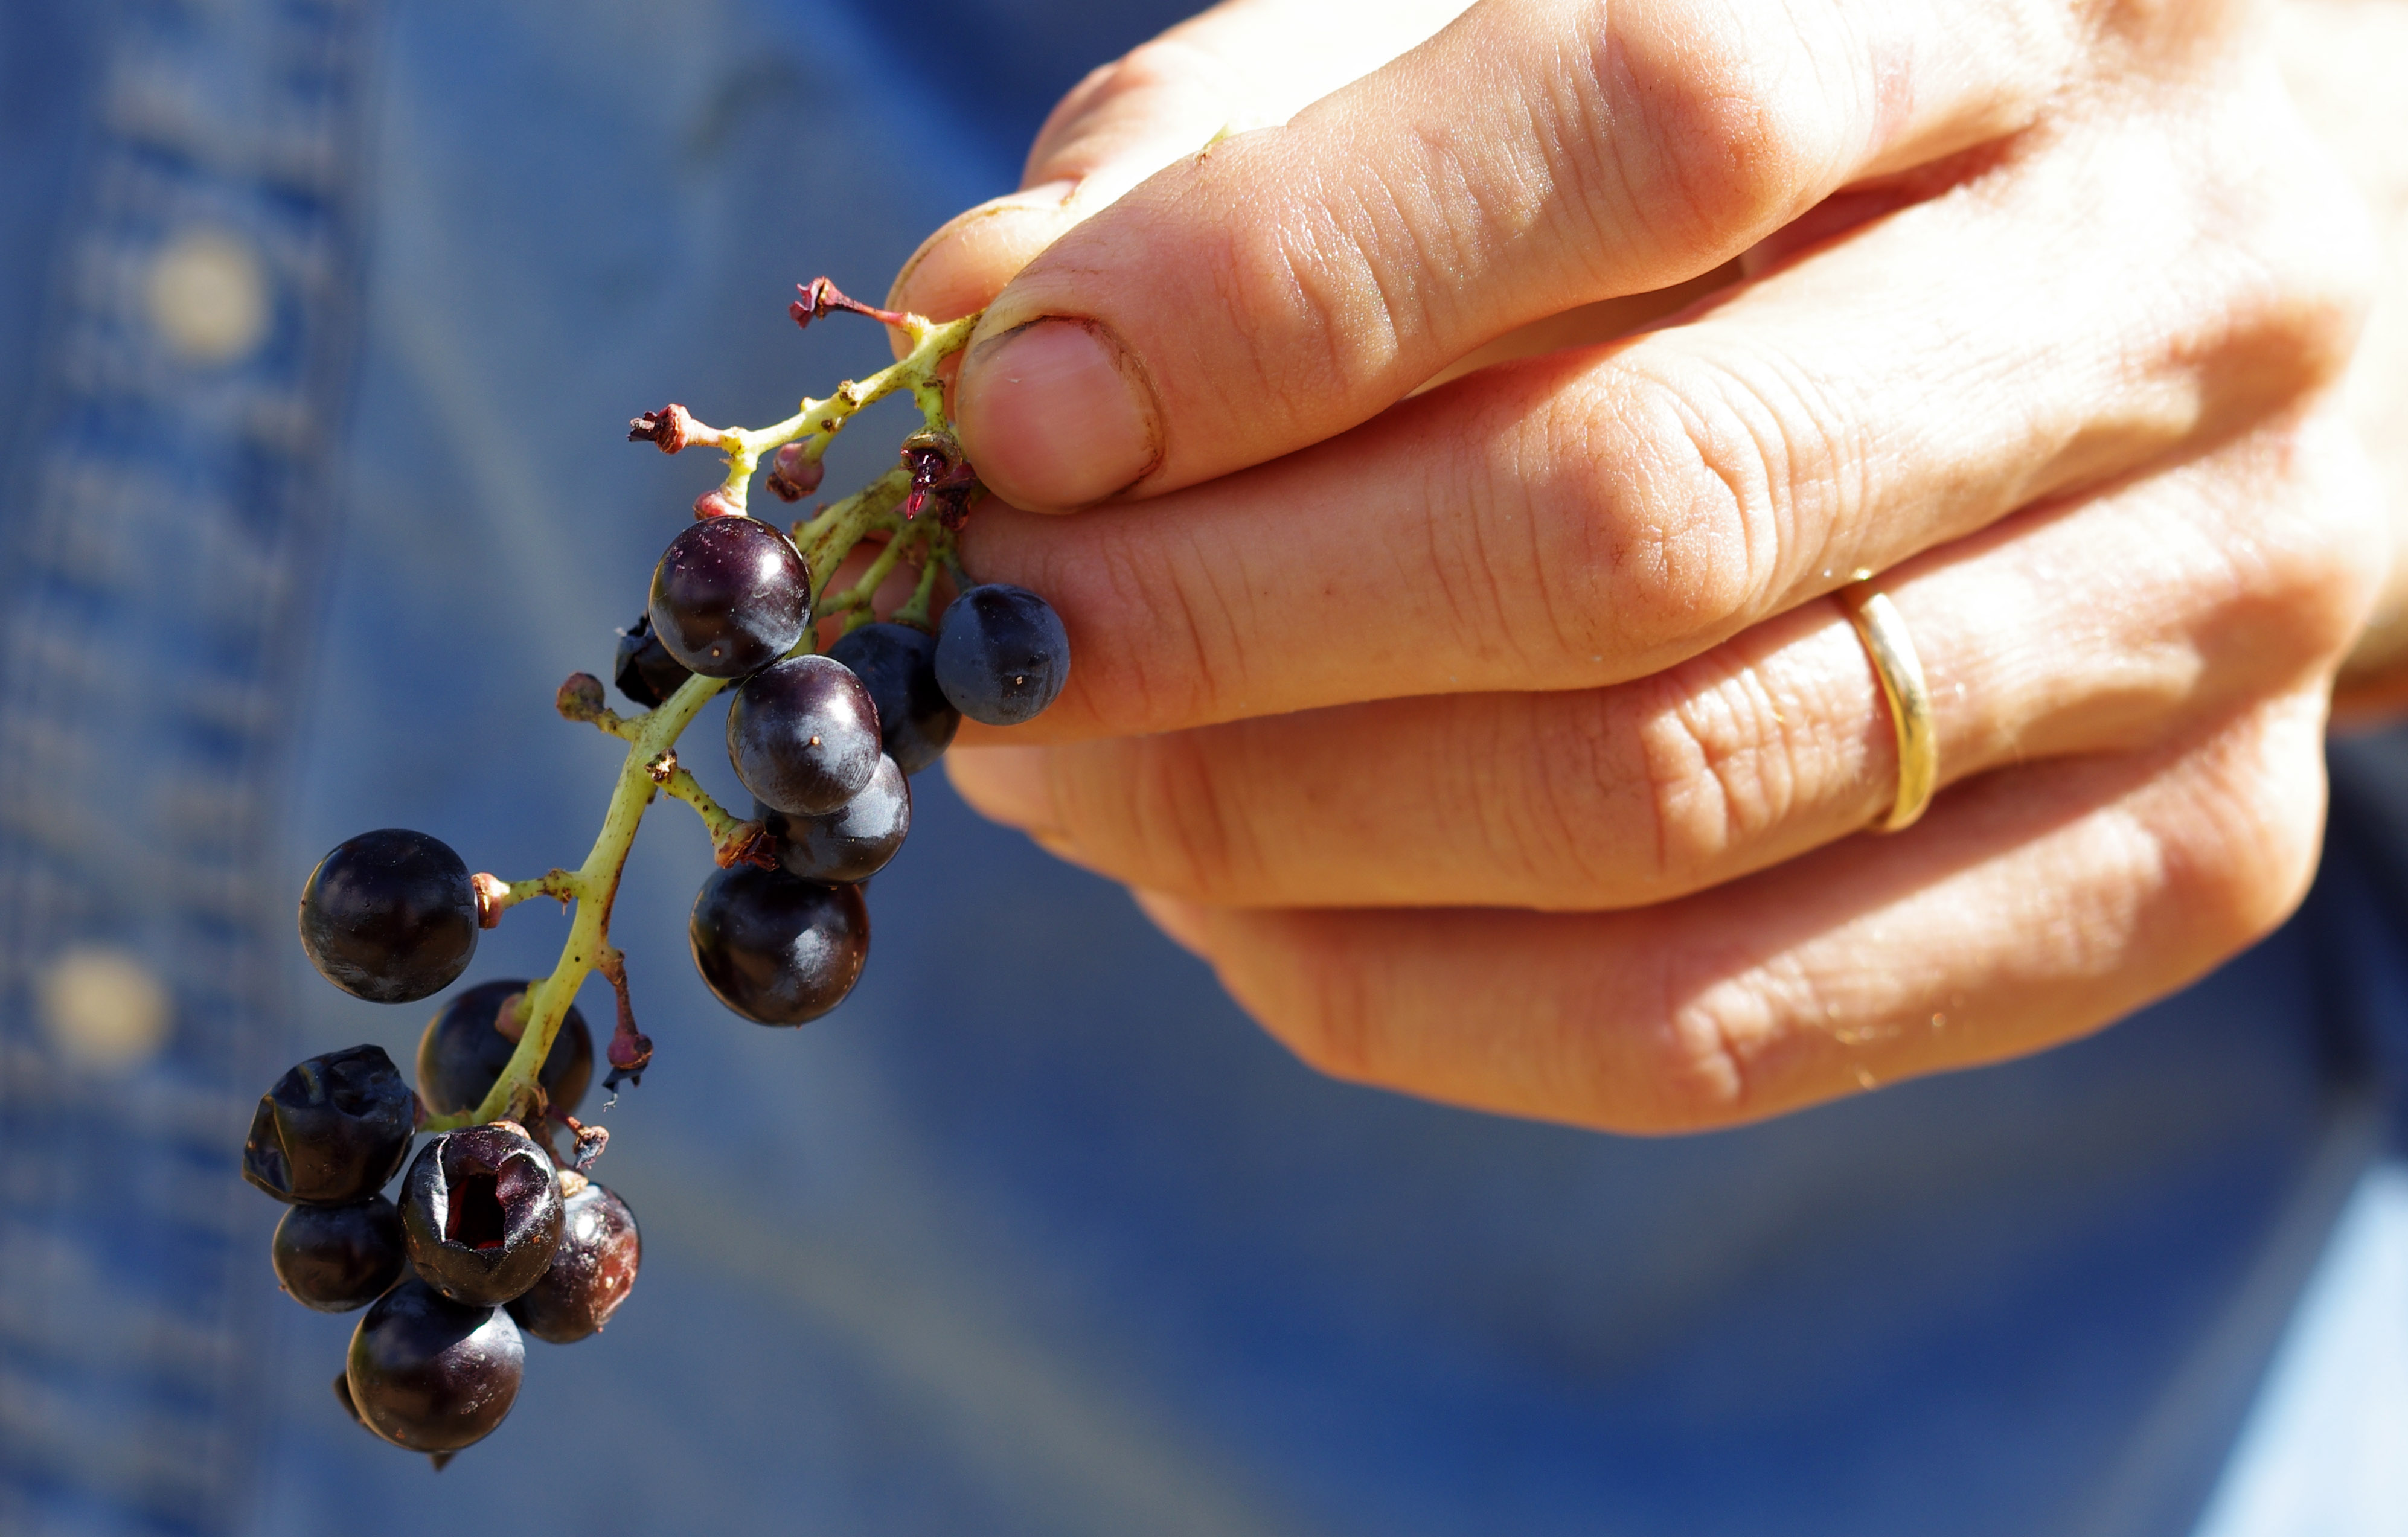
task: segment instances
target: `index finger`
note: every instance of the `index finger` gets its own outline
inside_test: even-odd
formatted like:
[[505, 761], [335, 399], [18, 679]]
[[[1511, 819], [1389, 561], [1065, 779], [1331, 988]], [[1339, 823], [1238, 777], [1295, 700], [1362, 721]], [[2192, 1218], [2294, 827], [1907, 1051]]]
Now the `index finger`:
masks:
[[987, 485], [1014, 505], [1044, 511], [1194, 484], [1329, 437], [1401, 398], [1455, 358], [1518, 326], [1582, 304], [1666, 287], [1719, 265], [1845, 183], [1927, 161], [2028, 123], [2072, 58], [2075, 19], [2067, 6], [1997, 0], [1939, 19], [1919, 0], [1800, 0], [1768, 27], [1762, 7], [1716, 0], [1598, 6], [1581, 0], [1485, 0], [1419, 48], [1307, 108], [1285, 125], [1241, 135], [1175, 164], [1060, 239], [1021, 272], [988, 309], [964, 363], [957, 400], [965, 441]]
[[1320, 0], [1225, 0], [1091, 73], [1054, 107], [1030, 149], [1020, 191], [990, 201], [950, 220], [917, 249], [897, 275], [887, 306], [948, 320], [984, 307], [1025, 263], [1068, 229], [1110, 206], [1155, 172], [1220, 137], [1285, 121], [1298, 110], [1426, 40], [1467, 7], [1468, 0], [1384, 0], [1373, 10]]

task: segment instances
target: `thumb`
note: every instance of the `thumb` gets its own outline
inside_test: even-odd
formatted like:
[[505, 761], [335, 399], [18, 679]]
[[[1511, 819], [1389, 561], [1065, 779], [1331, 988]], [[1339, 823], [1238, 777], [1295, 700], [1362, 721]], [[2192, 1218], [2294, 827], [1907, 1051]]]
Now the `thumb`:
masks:
[[1114, 202], [1154, 173], [1221, 137], [1278, 124], [1320, 97], [1372, 71], [1426, 39], [1468, 7], [1468, 0], [1226, 0], [1090, 74], [1057, 105], [1033, 143], [1020, 190], [964, 212], [932, 234], [897, 274], [887, 306], [942, 320], [984, 306], [1025, 263], [1065, 232]]

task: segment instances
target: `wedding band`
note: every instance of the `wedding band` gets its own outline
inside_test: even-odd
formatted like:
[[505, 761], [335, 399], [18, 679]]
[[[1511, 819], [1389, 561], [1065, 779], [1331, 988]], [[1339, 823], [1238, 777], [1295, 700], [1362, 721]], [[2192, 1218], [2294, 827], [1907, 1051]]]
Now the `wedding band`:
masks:
[[1872, 663], [1890, 713], [1897, 746], [1898, 779], [1893, 805], [1870, 824], [1871, 832], [1892, 833], [1910, 826], [1926, 811], [1936, 790], [1939, 766], [1931, 701], [1921, 665], [1901, 617], [1891, 601], [1864, 576], [1834, 593], [1852, 622]]

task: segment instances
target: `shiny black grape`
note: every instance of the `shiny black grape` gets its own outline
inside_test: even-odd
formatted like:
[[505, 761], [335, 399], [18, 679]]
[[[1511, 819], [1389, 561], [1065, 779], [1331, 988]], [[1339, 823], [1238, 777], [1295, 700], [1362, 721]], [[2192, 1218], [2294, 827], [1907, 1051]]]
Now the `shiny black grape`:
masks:
[[344, 1204], [374, 1196], [402, 1165], [418, 1120], [418, 1102], [381, 1046], [366, 1045], [309, 1059], [287, 1071], [260, 1101], [246, 1140], [241, 1168], [245, 1179], [277, 1199], [294, 1203]]
[[990, 725], [1013, 725], [1030, 719], [1053, 703], [1066, 683], [1070, 665], [1067, 630], [1051, 605], [1034, 592], [1004, 583], [971, 588], [954, 600], [943, 617], [935, 654], [935, 673], [945, 697], [965, 716]]
[[408, 1259], [422, 1279], [455, 1302], [486, 1307], [504, 1304], [533, 1286], [552, 1261], [561, 1237], [562, 1207], [555, 1171], [548, 1155], [520, 1129], [508, 1122], [438, 1134], [412, 1160], [399, 1201]]
[[[431, 1115], [446, 1116], [473, 1111], [499, 1078], [516, 1047], [516, 1041], [494, 1028], [502, 1004], [524, 993], [528, 984], [521, 979], [485, 982], [453, 996], [425, 1027], [416, 1055], [418, 1089]], [[591, 1032], [574, 1004], [567, 1011], [538, 1077], [551, 1109], [562, 1115], [573, 1114], [590, 1086], [595, 1063]]]
[[306, 1305], [322, 1312], [346, 1312], [370, 1303], [399, 1277], [406, 1256], [398, 1208], [380, 1194], [364, 1201], [335, 1206], [295, 1205], [288, 1209], [275, 1231], [271, 1252], [272, 1267], [284, 1291]]
[[690, 918], [690, 946], [698, 971], [720, 1001], [740, 1016], [765, 1025], [801, 1025], [836, 1008], [856, 982], [867, 955], [869, 931], [867, 908], [857, 886], [811, 882], [746, 864], [715, 873], [703, 886]]
[[781, 661], [752, 676], [738, 690], [727, 715], [726, 736], [730, 760], [745, 788], [764, 804], [791, 815], [818, 816], [839, 809], [868, 783], [880, 762], [880, 723], [869, 694], [851, 670], [824, 656], [807, 655]]
[[918, 628], [881, 621], [847, 633], [828, 650], [829, 657], [853, 671], [869, 693], [880, 719], [882, 748], [909, 776], [935, 761], [953, 741], [962, 716], [946, 697], [935, 674], [936, 638]]
[[408, 1277], [372, 1304], [354, 1331], [347, 1358], [345, 1382], [351, 1406], [366, 1425], [384, 1439], [410, 1449], [433, 1453], [453, 1452], [484, 1438], [509, 1415], [523, 1379], [524, 1346], [516, 1323], [501, 1308], [466, 1305], [447, 1299], [419, 1277]]
[[801, 638], [810, 618], [810, 572], [784, 534], [746, 515], [711, 518], [690, 525], [670, 543], [654, 569], [648, 611], [652, 628], [671, 657], [688, 671], [730, 679], [754, 673], [782, 656]]
[[622, 632], [614, 664], [614, 683], [624, 696], [645, 710], [658, 707], [694, 675], [674, 658], [652, 631], [649, 610], [629, 629]]
[[475, 953], [480, 931], [478, 905], [468, 869], [454, 851], [432, 836], [406, 830], [387, 829], [361, 834], [338, 846], [320, 861], [304, 887], [298, 918], [302, 946], [320, 973], [340, 989], [375, 1003], [408, 1003], [429, 996], [456, 980]]
[[616, 1193], [576, 1176], [565, 1176], [565, 1182], [581, 1185], [565, 1198], [562, 1239], [551, 1265], [534, 1287], [509, 1304], [509, 1311], [524, 1331], [554, 1344], [575, 1343], [601, 1330], [628, 1295], [641, 1261], [641, 1240], [633, 1213]]
[[777, 841], [777, 855], [782, 870], [804, 880], [859, 883], [882, 869], [902, 847], [910, 826], [911, 796], [908, 779], [892, 757], [882, 756], [869, 784], [837, 811], [816, 818], [791, 817], [755, 801], [755, 814]]

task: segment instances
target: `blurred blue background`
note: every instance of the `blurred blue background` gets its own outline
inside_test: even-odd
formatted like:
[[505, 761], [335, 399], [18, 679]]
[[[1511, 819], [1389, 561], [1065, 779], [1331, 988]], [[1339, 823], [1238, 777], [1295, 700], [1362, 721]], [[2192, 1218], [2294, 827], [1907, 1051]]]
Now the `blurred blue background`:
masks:
[[[2402, 1018], [2397, 744], [2347, 748], [2333, 859], [2300, 920], [2191, 993], [2068, 1050], [1709, 1138], [1640, 1144], [1459, 1113], [1316, 1079], [1264, 1038], [1116, 892], [980, 822], [924, 774], [911, 844], [874, 886], [870, 970], [842, 1011], [799, 1033], [756, 1029], [716, 1006], [683, 955], [683, 916], [710, 859], [693, 819], [666, 804], [638, 842], [615, 922], [657, 1065], [610, 1110], [603, 1178], [630, 1200], [647, 1238], [641, 1282], [605, 1337], [565, 1349], [536, 1344], [513, 1418], [440, 1474], [353, 1427], [329, 1391], [351, 1322], [285, 1302], [266, 1267], [277, 1208], [234, 1177], [251, 1101], [292, 1060], [367, 1040], [406, 1063], [433, 1004], [379, 1009], [320, 982], [293, 942], [292, 900], [319, 853], [368, 827], [421, 827], [505, 876], [576, 861], [595, 829], [618, 753], [548, 707], [567, 672], [599, 671], [708, 468], [622, 442], [628, 416], [675, 397], [710, 420], [761, 421], [885, 358], [877, 327], [786, 322], [791, 283], [822, 273], [872, 296], [928, 229], [1016, 183], [1023, 149], [1064, 89], [1182, 12], [1175, 3], [512, 0], [0, 0], [0, 1532], [408, 1534], [499, 1515], [603, 1535], [710, 1530], [878, 1533], [2134, 1533], [2380, 1530], [2408, 1508], [2390, 1464], [2408, 1419], [2408, 1182], [2389, 1165]], [[547, 969], [565, 920], [531, 904], [489, 934], [465, 983]], [[867, 420], [831, 454], [832, 489], [882, 469], [903, 420]], [[724, 796], [725, 764], [687, 755]]]

